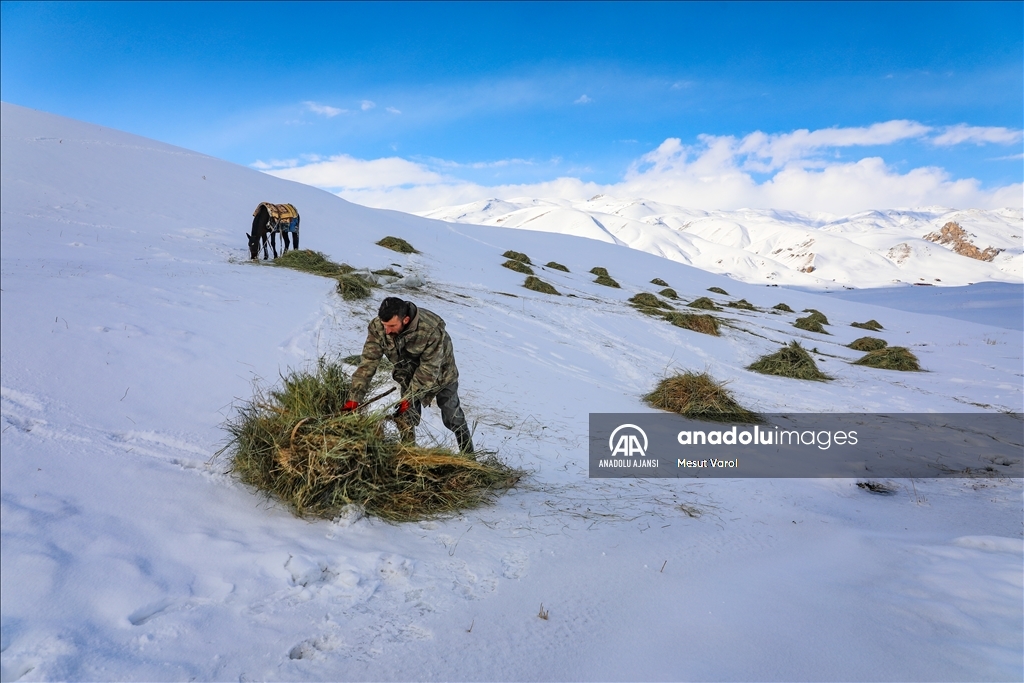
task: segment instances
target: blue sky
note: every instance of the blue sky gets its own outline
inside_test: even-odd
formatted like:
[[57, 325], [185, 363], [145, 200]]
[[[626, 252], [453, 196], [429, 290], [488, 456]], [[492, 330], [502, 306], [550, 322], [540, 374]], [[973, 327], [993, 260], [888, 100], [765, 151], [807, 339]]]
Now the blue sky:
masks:
[[1023, 170], [1021, 130], [1024, 125], [1024, 3], [997, 3], [383, 3], [4, 3], [2, 9], [0, 96], [3, 100], [152, 137], [323, 187], [367, 204], [417, 210], [493, 196], [527, 195], [575, 197], [590, 192], [631, 193], [704, 208], [751, 206], [838, 211], [927, 203], [1020, 206]]

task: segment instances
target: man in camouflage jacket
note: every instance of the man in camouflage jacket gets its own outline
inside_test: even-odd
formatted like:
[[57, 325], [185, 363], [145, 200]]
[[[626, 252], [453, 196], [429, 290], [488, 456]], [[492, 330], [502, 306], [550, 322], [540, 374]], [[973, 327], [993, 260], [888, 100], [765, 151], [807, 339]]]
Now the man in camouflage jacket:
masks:
[[446, 331], [444, 321], [436, 314], [396, 297], [388, 297], [382, 302], [377, 316], [369, 324], [360, 365], [353, 375], [345, 410], [355, 410], [363, 400], [382, 357], [386, 357], [394, 363], [393, 378], [401, 387], [402, 395], [395, 416], [403, 440], [414, 442], [416, 425], [420, 422], [422, 408], [435, 399], [441, 411], [443, 424], [455, 434], [460, 450], [467, 453], [473, 453], [471, 436], [458, 396], [458, 375], [451, 338]]

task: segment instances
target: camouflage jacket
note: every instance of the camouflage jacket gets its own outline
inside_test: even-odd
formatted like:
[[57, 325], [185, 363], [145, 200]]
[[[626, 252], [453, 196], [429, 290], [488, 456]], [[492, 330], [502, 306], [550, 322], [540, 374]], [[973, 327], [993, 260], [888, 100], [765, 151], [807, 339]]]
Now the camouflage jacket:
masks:
[[381, 359], [384, 355], [394, 363], [393, 379], [401, 386], [405, 400], [419, 398], [427, 405], [440, 390], [458, 380], [458, 372], [455, 362], [452, 341], [445, 329], [445, 322], [435, 313], [414, 306], [410, 322], [402, 332], [393, 336], [385, 334], [382, 322], [376, 317], [369, 323], [367, 338], [362, 351], [362, 361], [353, 375], [348, 400], [362, 402]]

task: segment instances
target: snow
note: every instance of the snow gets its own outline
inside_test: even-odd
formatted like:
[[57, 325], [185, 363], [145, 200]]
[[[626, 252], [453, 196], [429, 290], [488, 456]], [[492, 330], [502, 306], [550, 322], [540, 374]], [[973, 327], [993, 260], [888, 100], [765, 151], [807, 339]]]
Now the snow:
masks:
[[[493, 199], [428, 211], [423, 216], [453, 222], [507, 227], [575, 235], [630, 247], [746, 282], [797, 285], [819, 289], [889, 287], [897, 283], [949, 286], [985, 282], [1021, 283], [1024, 272], [1024, 215], [1020, 209], [962, 211], [939, 207], [865, 212], [846, 217], [772, 210], [707, 211], [690, 209], [642, 199], [623, 200], [601, 195], [586, 201], [529, 198]], [[962, 225], [977, 248], [993, 247], [1002, 250], [990, 263], [955, 254], [950, 248], [924, 239], [952, 220]]]
[[[847, 480], [592, 480], [587, 477], [587, 425], [589, 412], [651, 412], [638, 398], [670, 369], [709, 369], [748, 407], [763, 411], [922, 412], [1023, 410], [1021, 329], [890, 308], [819, 293], [737, 281], [635, 248], [618, 227], [604, 241], [550, 232], [445, 222], [353, 205], [323, 191], [127, 134], [3, 103], [0, 160], [2, 315], [0, 357], [2, 376], [0, 599], [2, 680], [1021, 680], [1024, 654], [1024, 492], [1020, 480], [900, 480], [897, 496], [873, 496]], [[358, 267], [394, 267], [427, 283], [403, 295], [444, 316], [456, 346], [463, 403], [479, 444], [532, 474], [490, 507], [447, 519], [393, 526], [352, 513], [330, 522], [300, 520], [237, 483], [214, 455], [226, 440], [220, 425], [253, 385], [326, 354], [357, 352], [378, 301], [343, 302], [326, 279], [248, 262], [244, 236], [259, 201], [293, 202], [303, 215], [302, 245]], [[730, 310], [735, 325], [719, 338], [690, 333], [638, 314], [624, 302], [661, 276], [688, 299], [716, 285], [765, 309], [783, 300], [795, 309], [818, 308], [832, 321], [829, 338], [794, 329], [789, 316]], [[846, 363], [859, 355], [842, 346], [862, 334], [850, 321], [882, 321], [885, 338], [914, 350], [928, 373], [891, 373]], [[794, 337], [820, 349], [830, 384], [757, 376], [743, 367]], [[537, 268], [565, 297], [549, 297], [521, 288], [522, 276], [499, 266], [506, 248], [566, 264], [572, 273]], [[373, 245], [386, 234], [406, 238], [423, 253], [403, 256]], [[736, 242], [766, 240], [745, 221], [715, 227]], [[595, 285], [587, 269], [606, 266], [622, 290]], [[434, 408], [426, 410], [427, 435], [451, 440]], [[931, 252], [945, 283], [976, 265], [955, 269]], [[995, 240], [1004, 219], [990, 211], [985, 234]], [[679, 238], [713, 251], [708, 232]], [[734, 263], [757, 257], [733, 245]], [[629, 215], [666, 215], [649, 204]]]

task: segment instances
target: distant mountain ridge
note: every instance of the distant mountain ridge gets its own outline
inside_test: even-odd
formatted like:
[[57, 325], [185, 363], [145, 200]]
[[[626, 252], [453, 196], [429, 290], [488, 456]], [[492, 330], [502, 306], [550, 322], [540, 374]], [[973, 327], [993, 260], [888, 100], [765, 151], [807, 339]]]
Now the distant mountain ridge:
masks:
[[[773, 210], [707, 211], [680, 207], [643, 199], [625, 200], [599, 195], [585, 201], [531, 198], [491, 199], [428, 211], [419, 215], [449, 222], [487, 225], [575, 235], [626, 246], [746, 282], [821, 287], [880, 287], [903, 283], [953, 286], [981, 282], [1021, 282], [1024, 277], [1024, 212], [1018, 209], [985, 210], [936, 207], [863, 212], [842, 218], [828, 214]], [[956, 243], [935, 238], [952, 222], [963, 237]], [[982, 260], [969, 254], [982, 254], [990, 260]]]

